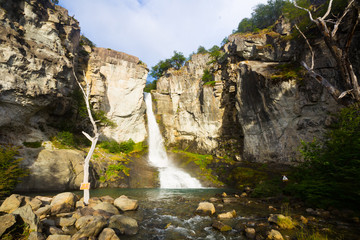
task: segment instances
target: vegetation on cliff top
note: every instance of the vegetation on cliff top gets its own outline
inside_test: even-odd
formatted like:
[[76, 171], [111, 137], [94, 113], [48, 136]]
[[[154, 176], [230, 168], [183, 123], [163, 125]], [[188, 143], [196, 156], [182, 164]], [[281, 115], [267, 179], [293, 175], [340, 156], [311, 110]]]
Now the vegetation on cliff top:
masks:
[[151, 75], [154, 79], [158, 79], [165, 74], [165, 72], [171, 68], [178, 70], [183, 66], [186, 60], [186, 59], [182, 53], [180, 52], [174, 51], [174, 55], [171, 58], [159, 61], [155, 66], [153, 66], [150, 72], [150, 77]]

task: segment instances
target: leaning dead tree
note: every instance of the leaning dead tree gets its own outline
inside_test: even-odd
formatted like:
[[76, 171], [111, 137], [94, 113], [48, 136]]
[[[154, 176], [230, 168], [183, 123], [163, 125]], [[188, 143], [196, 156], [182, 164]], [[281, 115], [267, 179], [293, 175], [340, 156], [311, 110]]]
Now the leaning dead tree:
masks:
[[[322, 84], [329, 92], [337, 102], [344, 103], [341, 99], [348, 95], [356, 101], [360, 101], [360, 92], [359, 83], [350, 60], [349, 52], [356, 28], [358, 26], [360, 15], [360, 0], [350, 0], [347, 6], [341, 16], [334, 19], [327, 19], [331, 12], [333, 0], [330, 0], [326, 13], [321, 17], [314, 18], [312, 12], [308, 9], [298, 6], [296, 0], [293, 0], [294, 6], [307, 12], [311, 21], [315, 23], [320, 31], [326, 44], [337, 64], [342, 80], [344, 81], [345, 91], [341, 91], [319, 74], [314, 71], [314, 52], [308, 40], [298, 27], [296, 26], [298, 30], [305, 39], [308, 46], [309, 46], [312, 56], [312, 62], [310, 67], [303, 61], [303, 65], [312, 77]], [[345, 16], [352, 13], [351, 23], [347, 28], [347, 32], [345, 41], [340, 41], [337, 33], [340, 25], [342, 24]]]
[[83, 94], [86, 105], [88, 115], [90, 120], [93, 127], [93, 137], [92, 137], [87, 133], [83, 131], [82, 133], [90, 140], [92, 144], [84, 162], [84, 173], [83, 182], [81, 188], [84, 192], [84, 203], [87, 205], [89, 201], [90, 195], [89, 188], [90, 190], [89, 175], [89, 163], [95, 149], [98, 139], [100, 135], [97, 128], [96, 122], [93, 117], [92, 114], [89, 101], [90, 99], [90, 85], [86, 77], [85, 73], [82, 74], [84, 74], [85, 86], [85, 90], [84, 88], [81, 84], [76, 76], [75, 72], [73, 69], [73, 73], [76, 80]]

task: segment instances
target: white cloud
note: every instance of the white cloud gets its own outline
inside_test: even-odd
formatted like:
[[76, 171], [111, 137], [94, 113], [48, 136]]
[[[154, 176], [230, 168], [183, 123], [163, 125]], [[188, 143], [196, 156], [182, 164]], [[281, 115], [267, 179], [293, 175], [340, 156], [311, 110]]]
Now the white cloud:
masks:
[[68, 9], [70, 15], [74, 15], [79, 20], [82, 32], [99, 47], [110, 48], [137, 56], [150, 67], [154, 65], [160, 60], [171, 56], [174, 50], [182, 52], [187, 56], [201, 45], [209, 48], [219, 43], [235, 29], [242, 18], [250, 16], [253, 7], [259, 3], [266, 3], [267, 0], [250, 1], [246, 0], [60, 0], [60, 5]]

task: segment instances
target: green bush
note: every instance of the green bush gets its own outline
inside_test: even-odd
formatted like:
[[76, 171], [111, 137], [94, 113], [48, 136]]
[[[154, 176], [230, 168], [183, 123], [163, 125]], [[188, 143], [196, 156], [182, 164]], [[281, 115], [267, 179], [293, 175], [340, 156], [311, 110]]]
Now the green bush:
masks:
[[182, 53], [180, 52], [174, 51], [174, 55], [169, 59], [159, 61], [155, 66], [153, 66], [149, 74], [154, 78], [157, 80], [165, 74], [165, 72], [171, 68], [178, 70], [184, 65], [186, 59]]
[[135, 142], [131, 139], [130, 139], [127, 141], [119, 143], [114, 140], [110, 141], [105, 141], [100, 143], [100, 147], [106, 149], [111, 153], [118, 153], [122, 152], [125, 153], [129, 153], [134, 150]]
[[76, 146], [73, 133], [66, 131], [62, 131], [57, 134], [55, 138], [61, 144], [70, 147], [74, 147]]
[[311, 142], [303, 142], [300, 151], [304, 159], [303, 163], [295, 172], [295, 176], [296, 183], [289, 186], [289, 190], [310, 204], [320, 207], [336, 206], [337, 207], [357, 207], [360, 203], [360, 104], [358, 103], [352, 106], [342, 109], [337, 116], [337, 120], [329, 130], [325, 134], [325, 140], [321, 142], [315, 139]]
[[208, 69], [205, 69], [203, 72], [202, 81], [206, 83], [207, 82], [213, 81], [213, 76]]
[[18, 148], [9, 146], [0, 146], [0, 199], [4, 196], [9, 195], [11, 192], [19, 182], [19, 178], [26, 176], [28, 174], [28, 170], [26, 170], [20, 167], [21, 158], [17, 158], [16, 155], [18, 155]]

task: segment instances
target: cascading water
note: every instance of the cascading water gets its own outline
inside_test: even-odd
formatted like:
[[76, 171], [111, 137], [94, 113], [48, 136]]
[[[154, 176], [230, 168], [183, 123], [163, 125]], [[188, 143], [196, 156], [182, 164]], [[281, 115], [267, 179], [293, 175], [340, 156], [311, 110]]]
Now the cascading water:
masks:
[[153, 166], [158, 168], [159, 172], [160, 184], [160, 188], [202, 188], [201, 183], [197, 179], [193, 178], [187, 173], [173, 165], [168, 158], [164, 147], [162, 135], [161, 134], [152, 109], [152, 101], [150, 93], [145, 93], [145, 101], [147, 109], [146, 110], [148, 122], [149, 134], [149, 161]]

